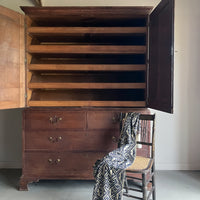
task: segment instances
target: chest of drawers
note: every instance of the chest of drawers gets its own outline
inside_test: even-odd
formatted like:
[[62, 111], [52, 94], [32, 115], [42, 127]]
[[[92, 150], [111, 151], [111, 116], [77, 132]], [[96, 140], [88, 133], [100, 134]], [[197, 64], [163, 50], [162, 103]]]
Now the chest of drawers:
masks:
[[23, 115], [23, 170], [20, 182], [20, 190], [27, 190], [27, 184], [34, 181], [38, 181], [41, 179], [84, 179], [84, 180], [93, 179], [93, 166], [97, 159], [101, 159], [105, 155], [117, 147], [117, 143], [120, 131], [119, 122], [120, 110], [94, 109], [86, 109], [53, 108], [30, 108], [24, 110]]

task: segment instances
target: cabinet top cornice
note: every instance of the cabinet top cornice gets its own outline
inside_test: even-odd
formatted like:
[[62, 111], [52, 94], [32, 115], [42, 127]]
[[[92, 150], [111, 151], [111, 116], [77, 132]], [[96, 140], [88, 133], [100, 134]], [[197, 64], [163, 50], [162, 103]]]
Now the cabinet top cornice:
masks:
[[89, 6], [83, 7], [30, 7], [22, 6], [21, 8], [24, 12], [24, 13], [28, 15], [38, 16], [46, 16], [50, 17], [74, 15], [77, 16], [77, 15], [82, 16], [82, 15], [87, 16], [106, 16], [104, 15], [120, 17], [121, 16], [134, 17], [138, 16], [143, 17], [141, 16], [146, 16], [151, 12], [153, 7], [139, 6], [121, 7], [117, 6], [113, 7], [87, 7]]

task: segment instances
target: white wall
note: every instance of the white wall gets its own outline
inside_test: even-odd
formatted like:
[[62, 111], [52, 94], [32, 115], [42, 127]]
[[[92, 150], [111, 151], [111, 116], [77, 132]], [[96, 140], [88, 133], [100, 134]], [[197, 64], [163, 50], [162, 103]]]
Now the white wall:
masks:
[[200, 28], [200, 0], [176, 0], [175, 19], [175, 84], [174, 99], [175, 101], [174, 106], [175, 110], [174, 115], [164, 114], [166, 113], [157, 112], [157, 122], [156, 153], [156, 165], [157, 169], [200, 169], [200, 131], [199, 127], [200, 123], [200, 93], [199, 82], [200, 66], [199, 67], [200, 60], [200, 34], [199, 36]]
[[[200, 69], [199, 65], [200, 61], [200, 4], [200, 0], [176, 0], [175, 19], [175, 72], [174, 113], [173, 115], [161, 112], [157, 112], [156, 135], [156, 168], [163, 170], [196, 169], [200, 169], [200, 133], [199, 129], [200, 119], [200, 95], [199, 82], [198, 78], [200, 73]], [[14, 110], [0, 111], [0, 167], [21, 167], [21, 109]], [[156, 5], [160, 0], [100, 0], [58, 0], [43, 0], [44, 5], [86, 6], [125, 6], [142, 5], [149, 6]], [[32, 1], [24, 0], [15, 1], [9, 0], [0, 0], [0, 4], [12, 9], [19, 11], [18, 5], [30, 5]]]

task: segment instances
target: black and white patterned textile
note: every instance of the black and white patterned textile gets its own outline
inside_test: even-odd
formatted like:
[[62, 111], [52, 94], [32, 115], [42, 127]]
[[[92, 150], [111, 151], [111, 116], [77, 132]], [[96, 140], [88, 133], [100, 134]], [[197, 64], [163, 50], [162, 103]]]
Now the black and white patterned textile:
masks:
[[93, 192], [93, 200], [122, 200], [122, 192], [124, 180], [124, 173], [126, 168], [130, 166], [133, 162], [135, 157], [136, 145], [136, 136], [137, 130], [139, 126], [139, 114], [135, 113], [127, 113], [125, 114], [121, 114], [121, 133], [118, 148], [105, 156], [102, 160], [98, 160], [95, 164], [94, 169], [94, 176], [96, 181]]

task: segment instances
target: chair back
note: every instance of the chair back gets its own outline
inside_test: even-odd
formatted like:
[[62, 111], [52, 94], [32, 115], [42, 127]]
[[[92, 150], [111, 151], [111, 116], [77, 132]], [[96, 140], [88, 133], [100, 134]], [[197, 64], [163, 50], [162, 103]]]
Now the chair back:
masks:
[[137, 136], [137, 148], [136, 155], [138, 156], [142, 156], [152, 158], [154, 158], [155, 146], [154, 141], [155, 134], [154, 136], [155, 122], [155, 114], [141, 114], [139, 117], [139, 126]]

